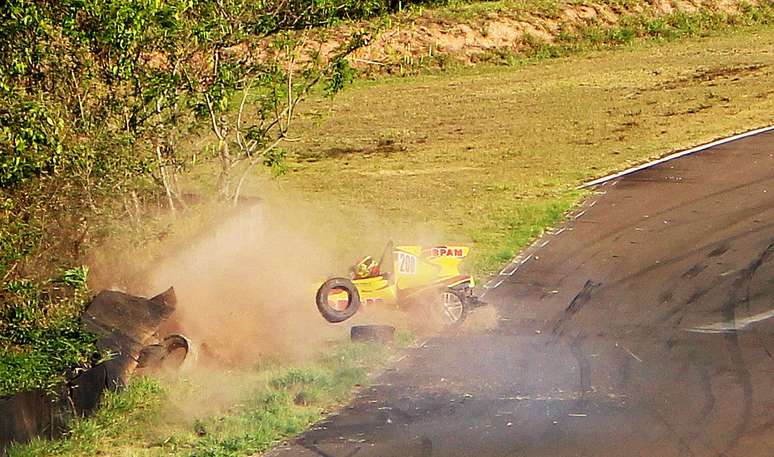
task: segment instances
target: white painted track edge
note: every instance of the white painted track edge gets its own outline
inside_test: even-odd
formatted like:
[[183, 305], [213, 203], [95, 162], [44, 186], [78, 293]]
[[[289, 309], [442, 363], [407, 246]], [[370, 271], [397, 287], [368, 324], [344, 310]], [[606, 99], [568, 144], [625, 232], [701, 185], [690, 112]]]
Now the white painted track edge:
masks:
[[603, 177], [585, 183], [577, 187], [581, 189], [596, 186], [623, 177], [663, 163], [689, 155], [717, 146], [734, 141], [774, 130], [774, 125], [770, 126], [764, 127], [721, 139], [685, 150], [674, 153], [653, 161], [649, 162]]

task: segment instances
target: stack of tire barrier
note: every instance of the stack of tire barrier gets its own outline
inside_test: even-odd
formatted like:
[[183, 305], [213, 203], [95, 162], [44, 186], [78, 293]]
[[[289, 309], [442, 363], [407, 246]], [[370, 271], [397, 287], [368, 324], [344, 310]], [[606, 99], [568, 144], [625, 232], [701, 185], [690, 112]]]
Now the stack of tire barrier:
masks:
[[111, 355], [107, 361], [84, 370], [74, 370], [79, 373], [69, 379], [52, 392], [36, 391], [23, 392], [0, 399], [0, 455], [4, 455], [7, 448], [12, 442], [23, 443], [35, 437], [56, 437], [66, 430], [67, 424], [72, 418], [86, 416], [95, 410], [105, 389], [116, 389], [124, 386], [137, 365], [137, 357], [143, 349], [154, 337], [158, 328], [174, 311], [176, 304], [175, 291], [171, 288], [163, 293], [149, 299], [130, 295], [115, 291], [102, 291], [90, 302], [81, 320], [84, 329], [99, 336], [97, 346], [101, 353]]

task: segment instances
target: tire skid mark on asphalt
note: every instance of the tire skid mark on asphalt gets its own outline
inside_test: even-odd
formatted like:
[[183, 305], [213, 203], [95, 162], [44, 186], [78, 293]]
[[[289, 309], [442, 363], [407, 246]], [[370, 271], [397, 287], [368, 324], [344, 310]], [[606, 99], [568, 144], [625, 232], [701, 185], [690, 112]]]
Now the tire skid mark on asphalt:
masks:
[[[580, 397], [577, 406], [581, 411], [586, 411], [588, 408], [587, 394], [593, 391], [591, 383], [591, 364], [583, 348], [584, 334], [579, 334], [568, 340], [568, 347], [577, 364], [578, 370], [578, 386], [580, 393]], [[582, 309], [584, 305], [590, 301], [592, 294], [601, 284], [588, 279], [582, 288], [570, 302], [562, 314], [556, 321], [552, 329], [553, 338], [549, 340], [547, 344], [555, 343], [561, 339], [564, 331], [563, 326], [576, 314]]]
[[[774, 242], [771, 242], [763, 252], [745, 268], [738, 272], [738, 276], [734, 283], [734, 289], [722, 308], [724, 321], [722, 322], [686, 329], [688, 331], [707, 333], [722, 333], [733, 332], [744, 329], [750, 324], [762, 321], [774, 317], [774, 309], [741, 319], [737, 319], [737, 308], [739, 304], [743, 304], [749, 311], [752, 296], [751, 285], [752, 280], [759, 268], [774, 257]], [[737, 290], [744, 290], [744, 294], [740, 297], [737, 297]]]
[[[743, 233], [708, 243], [697, 248], [683, 253], [682, 255], [652, 265], [609, 284], [611, 286], [617, 285], [624, 281], [631, 279], [635, 279], [640, 275], [657, 269], [663, 266], [670, 265], [675, 262], [684, 260], [703, 250], [716, 245], [722, 246], [726, 243], [739, 240], [774, 227], [774, 223], [768, 223], [748, 232]], [[743, 208], [735, 212], [729, 214], [729, 220], [731, 225], [736, 224], [740, 218], [758, 215], [774, 207], [774, 200], [763, 204], [748, 208]], [[596, 252], [592, 254], [585, 256], [585, 259], [578, 264], [581, 265], [594, 258], [597, 254]], [[626, 234], [621, 230], [619, 234], [614, 237], [615, 242]], [[576, 255], [574, 257], [567, 254], [567, 258], [576, 258], [581, 257]], [[631, 225], [626, 227], [631, 229]]]
[[601, 287], [602, 283], [597, 283], [591, 280], [587, 280], [580, 291], [575, 296], [557, 319], [552, 329], [552, 334], [560, 338], [565, 324], [576, 314], [581, 310], [584, 305], [590, 301], [592, 293]]
[[722, 453], [725, 454], [734, 449], [738, 444], [748, 429], [752, 420], [753, 399], [754, 393], [752, 383], [751, 375], [739, 345], [738, 334], [734, 333], [724, 335], [728, 352], [735, 367], [734, 372], [737, 378], [737, 382], [743, 390], [742, 411], [742, 416], [726, 446]]
[[[724, 454], [734, 449], [747, 431], [752, 420], [753, 400], [754, 393], [751, 375], [739, 344], [739, 336], [737, 332], [723, 334], [725, 340], [728, 353], [735, 368], [734, 373], [743, 392], [742, 411], [742, 416], [723, 452]], [[760, 267], [774, 256], [774, 241], [754, 260], [750, 263], [748, 267], [740, 272], [738, 277], [735, 281], [731, 293], [723, 307], [722, 312], [727, 322], [734, 322], [736, 317], [736, 309], [739, 304], [750, 302], [750, 285], [754, 276]], [[738, 296], [739, 291], [744, 291], [741, 297]]]
[[[666, 342], [667, 348], [671, 350], [673, 346], [675, 338], [679, 336], [680, 332], [678, 332], [680, 326], [683, 320], [687, 315], [691, 307], [696, 301], [722, 283], [716, 280], [707, 288], [695, 290], [691, 296], [687, 299], [685, 303], [676, 303], [668, 309], [659, 317], [653, 320], [657, 327], [664, 326], [675, 317], [677, 318], [670, 327], [672, 332]], [[662, 305], [672, 301], [675, 298], [671, 292], [666, 292], [660, 297]], [[670, 290], [674, 288], [675, 284], [681, 280], [676, 278], [671, 284]], [[638, 325], [642, 325], [640, 322]]]
[[[669, 430], [673, 435], [682, 449], [689, 449], [689, 453], [694, 454], [691, 449], [692, 444], [699, 443], [712, 451], [712, 455], [723, 456], [725, 455], [717, 449], [706, 439], [711, 436], [707, 434], [705, 430], [710, 421], [712, 412], [715, 410], [716, 402], [716, 398], [712, 389], [712, 377], [709, 371], [704, 366], [688, 363], [682, 366], [677, 378], [685, 378], [691, 370], [691, 366], [697, 371], [704, 397], [704, 404], [694, 423], [696, 429], [683, 435], [677, 432], [677, 425], [671, 425], [664, 416], [659, 413], [657, 417]], [[648, 408], [653, 412], [658, 412], [652, 408]]]
[[668, 310], [661, 316], [654, 320], [657, 325], [663, 325], [670, 321], [677, 316], [676, 320], [671, 326], [673, 330], [677, 330], [685, 317], [691, 309], [692, 305], [696, 304], [700, 299], [717, 287], [723, 283], [719, 281], [715, 281], [708, 287], [697, 289], [686, 299], [685, 303], [677, 303]]
[[[715, 405], [716, 399], [712, 391], [711, 374], [704, 368], [689, 362], [681, 364], [681, 370], [676, 378], [680, 379], [684, 379], [692, 372], [692, 368], [699, 372], [699, 376], [702, 387], [702, 392], [705, 397], [705, 403], [694, 424], [697, 428], [683, 435], [679, 435], [686, 444], [690, 447], [690, 445], [699, 442], [707, 448], [712, 450], [712, 455], [716, 455], [719, 457], [724, 457], [708, 439], [712, 436], [705, 431]], [[672, 427], [673, 433], [677, 425]], [[696, 357], [692, 356], [691, 361]]]
[[[713, 455], [723, 456], [723, 453], [717, 449], [706, 439], [710, 436], [705, 431], [716, 405], [716, 398], [712, 389], [712, 377], [706, 367], [693, 365], [699, 373], [699, 377], [705, 400], [705, 402], [694, 423], [697, 429], [689, 433], [681, 439], [689, 446], [699, 441], [709, 449], [711, 449]], [[691, 368], [688, 366], [684, 366], [686, 371]]]
[[583, 335], [579, 334], [570, 341], [569, 348], [573, 356], [576, 360], [579, 372], [578, 377], [578, 386], [580, 393], [579, 401], [577, 406], [581, 411], [586, 411], [588, 407], [588, 402], [587, 395], [592, 392], [591, 377], [591, 364], [583, 348]]
[[[712, 246], [718, 246], [710, 253], [710, 257], [724, 254], [731, 242], [770, 228], [774, 227], [774, 222], [762, 226], [755, 230], [712, 242], [673, 258], [670, 261], [652, 265], [608, 285], [613, 287], [624, 281], [633, 279], [640, 275], [677, 261], [681, 261], [700, 251]], [[523, 252], [532, 251], [526, 258], [521, 259], [522, 253], [514, 259], [509, 266], [515, 266], [513, 270], [504, 274], [508, 268], [508, 266], [502, 270], [498, 276], [511, 276], [518, 271], [519, 267], [528, 261], [539, 248], [534, 246], [540, 238]], [[774, 201], [749, 208], [743, 208], [733, 214], [731, 219], [735, 220], [741, 217], [738, 213], [749, 215], [759, 214], [764, 210], [769, 209], [774, 205]], [[626, 230], [631, 228], [631, 224], [613, 231], [588, 244], [596, 243], [611, 236], [622, 236]], [[503, 282], [494, 277], [484, 287], [485, 291], [482, 297], [490, 290], [499, 287]], [[552, 233], [548, 232], [552, 237], [556, 237], [568, 229], [568, 224]], [[774, 180], [774, 176], [754, 181], [752, 183]], [[582, 262], [581, 266], [599, 253], [594, 253]], [[673, 209], [667, 209], [654, 215], [663, 215]], [[671, 208], [679, 208], [690, 204], [690, 202], [682, 205], [677, 205]], [[745, 187], [745, 185], [731, 186], [735, 189]], [[567, 254], [567, 258], [575, 258], [572, 253]], [[710, 195], [722, 194], [723, 190]], [[613, 181], [613, 185], [619, 181]], [[491, 285], [496, 282], [495, 286]]]
[[709, 265], [705, 263], [699, 262], [686, 271], [682, 274], [682, 278], [686, 279], [690, 279], [694, 278], [704, 271]]
[[768, 341], [764, 340], [763, 336], [759, 334], [756, 335], [756, 336], [759, 342], [759, 343], [769, 358], [774, 358], [771, 351], [768, 349], [767, 342]]
[[[726, 346], [734, 368], [733, 372], [743, 392], [742, 411], [740, 421], [735, 428], [725, 448], [719, 455], [724, 455], [736, 447], [742, 437], [747, 434], [752, 420], [752, 414], [754, 394], [751, 376], [739, 344], [738, 335], [736, 331], [724, 334]], [[738, 277], [734, 282], [734, 286], [722, 309], [726, 322], [736, 322], [736, 312], [739, 304], [745, 304], [749, 307], [751, 296], [750, 285], [755, 274], [762, 265], [774, 257], [774, 243], [771, 243], [763, 252], [744, 269], [738, 273]], [[709, 420], [709, 416], [715, 407], [716, 399], [712, 390], [712, 379], [705, 367], [699, 370], [705, 398], [705, 404], [697, 420], [696, 426], [704, 426]], [[713, 289], [714, 285], [706, 289], [695, 292], [688, 300], [686, 306], [691, 304]], [[691, 442], [699, 437], [698, 432], [691, 437]], [[682, 311], [687, 313], [687, 306]], [[739, 291], [743, 291], [740, 297]], [[728, 249], [727, 245], [723, 252]], [[716, 251], [711, 252], [717, 255]]]
[[[774, 310], [761, 313], [742, 319], [736, 319], [732, 322], [723, 322], [690, 328], [681, 330], [698, 333], [722, 333], [744, 329], [751, 324], [765, 320], [774, 317]], [[655, 321], [660, 324], [667, 322], [677, 315], [680, 316], [674, 326], [678, 326], [689, 310], [688, 306], [693, 305], [706, 295], [721, 283], [715, 280], [710, 287], [696, 290], [687, 300], [684, 306], [677, 305], [671, 309], [664, 315]], [[723, 244], [708, 254], [707, 258], [718, 257], [729, 250], [732, 244], [723, 242]], [[772, 357], [765, 345], [762, 336], [757, 335], [764, 349], [770, 357]], [[748, 291], [746, 303], [748, 308], [752, 297]], [[740, 273], [740, 270], [734, 270], [730, 273]], [[754, 297], [762, 296], [764, 294], [758, 294]], [[725, 273], [720, 276], [728, 276]], [[692, 274], [691, 278], [697, 276]]]
[[602, 289], [614, 288], [630, 281], [638, 279], [643, 275], [656, 270], [673, 264], [682, 261], [691, 257], [697, 253], [721, 242], [729, 242], [752, 236], [770, 229], [774, 228], [774, 222], [756, 227], [758, 228], [736, 235], [731, 236], [721, 240], [711, 242], [674, 257], [664, 260], [657, 264], [653, 264], [639, 270], [614, 281], [605, 284]]
[[698, 416], [696, 424], [698, 426], [703, 426], [709, 422], [710, 416], [714, 410], [716, 405], [716, 398], [713, 391], [712, 377], [706, 367], [698, 366], [697, 370], [699, 374], [702, 389], [704, 397], [704, 405]]
[[691, 448], [690, 443], [680, 434], [676, 431], [674, 426], [658, 411], [653, 407], [647, 407], [647, 409], [651, 414], [654, 417], [662, 424], [671, 435], [681, 452], [681, 456], [689, 455], [693, 457], [697, 457]]
[[[751, 377], [738, 342], [738, 337], [735, 333], [727, 336], [728, 349], [735, 368], [734, 372], [741, 387], [744, 395], [742, 417], [726, 447], [721, 455], [733, 449], [747, 430], [751, 421], [753, 402], [753, 390]], [[740, 273], [732, 293], [725, 305], [726, 319], [733, 321], [739, 303], [750, 303], [750, 283], [755, 273], [763, 264], [774, 256], [774, 243], [772, 243], [759, 257]], [[570, 350], [578, 363], [579, 373], [579, 387], [583, 393], [590, 390], [590, 364], [583, 351], [582, 345], [583, 337], [579, 335], [570, 341]], [[566, 321], [579, 311], [585, 303], [589, 301], [593, 290], [601, 285], [588, 280], [583, 288], [572, 300], [554, 327], [554, 334], [557, 334]], [[701, 374], [705, 398], [705, 404], [700, 415], [698, 425], [703, 425], [708, 420], [710, 412], [714, 409], [716, 400], [712, 391], [712, 381], [705, 369]], [[659, 418], [673, 435], [683, 453], [694, 455], [690, 445], [703, 434], [698, 430], [687, 439], [676, 432], [672, 426], [659, 414]], [[696, 292], [686, 301], [689, 306], [714, 288], [714, 286]], [[684, 317], [689, 307], [681, 306], [673, 309], [670, 317], [659, 319], [663, 322], [681, 312]], [[736, 293], [740, 290], [745, 290], [744, 296], [739, 301]], [[675, 325], [679, 326], [682, 320], [682, 316]], [[579, 406], [586, 406], [584, 401]]]
[[[655, 213], [649, 215], [651, 219], [656, 218], [662, 218], [663, 215], [691, 206], [695, 205], [699, 202], [712, 199], [721, 196], [727, 196], [727, 193], [771, 181], [774, 181], [774, 175], [731, 186], [730, 186], [688, 201], [665, 208]], [[605, 240], [612, 238], [616, 235], [625, 231], [631, 228], [631, 224], [627, 224], [602, 234], [595, 239], [589, 241], [574, 251], [566, 253], [566, 258], [573, 258], [577, 256], [579, 252], [585, 249], [585, 245], [601, 244]], [[764, 205], [759, 206], [770, 209], [774, 204], [774, 199]], [[618, 181], [613, 182], [618, 184]]]
[[730, 249], [731, 245], [729, 244], [724, 244], [720, 246], [719, 246], [708, 254], [707, 258], [712, 258], [721, 256], [727, 252]]

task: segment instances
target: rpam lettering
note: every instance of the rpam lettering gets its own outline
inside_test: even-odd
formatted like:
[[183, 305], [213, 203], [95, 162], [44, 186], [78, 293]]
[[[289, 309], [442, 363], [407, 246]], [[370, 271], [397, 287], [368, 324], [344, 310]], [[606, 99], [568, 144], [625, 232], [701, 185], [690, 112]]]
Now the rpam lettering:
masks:
[[436, 257], [463, 257], [463, 249], [459, 248], [440, 247], [436, 247], [431, 249], [431, 256]]

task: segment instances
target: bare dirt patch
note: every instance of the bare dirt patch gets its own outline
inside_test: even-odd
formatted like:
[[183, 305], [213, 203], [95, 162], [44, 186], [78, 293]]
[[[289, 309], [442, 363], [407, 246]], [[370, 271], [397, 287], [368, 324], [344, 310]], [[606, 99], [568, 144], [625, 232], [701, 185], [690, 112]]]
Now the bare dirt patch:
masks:
[[383, 138], [372, 142], [374, 143], [364, 146], [336, 146], [325, 149], [318, 154], [301, 152], [298, 156], [299, 160], [307, 162], [315, 162], [325, 158], [344, 158], [352, 156], [358, 156], [369, 157], [373, 155], [380, 155], [398, 153], [408, 151], [407, 147], [397, 140], [389, 138]]
[[758, 77], [771, 72], [768, 65], [759, 63], [743, 64], [723, 66], [715, 66], [696, 69], [689, 74], [666, 81], [654, 88], [653, 90], [674, 89], [688, 85], [701, 84], [705, 84], [711, 86], [716, 84], [721, 81], [739, 81], [747, 78]]
[[[561, 34], [592, 25], [602, 27], [613, 26], [626, 16], [646, 13], [654, 17], [682, 12], [691, 14], [701, 10], [737, 15], [748, 5], [758, 5], [759, 1], [717, 0], [660, 0], [627, 2], [625, 5], [619, 2], [596, 1], [582, 4], [558, 2], [554, 11], [539, 11], [535, 5], [515, 4], [505, 1], [462, 6], [456, 11], [430, 9], [396, 16], [389, 26], [377, 31], [369, 44], [355, 53], [351, 60], [353, 66], [377, 71], [396, 64], [405, 65], [425, 64], [449, 59], [464, 64], [477, 63], [482, 53], [506, 49], [517, 53], [537, 42], [554, 43]], [[366, 22], [341, 27], [310, 39], [308, 47], [324, 55], [334, 49], [355, 31], [374, 27]]]

